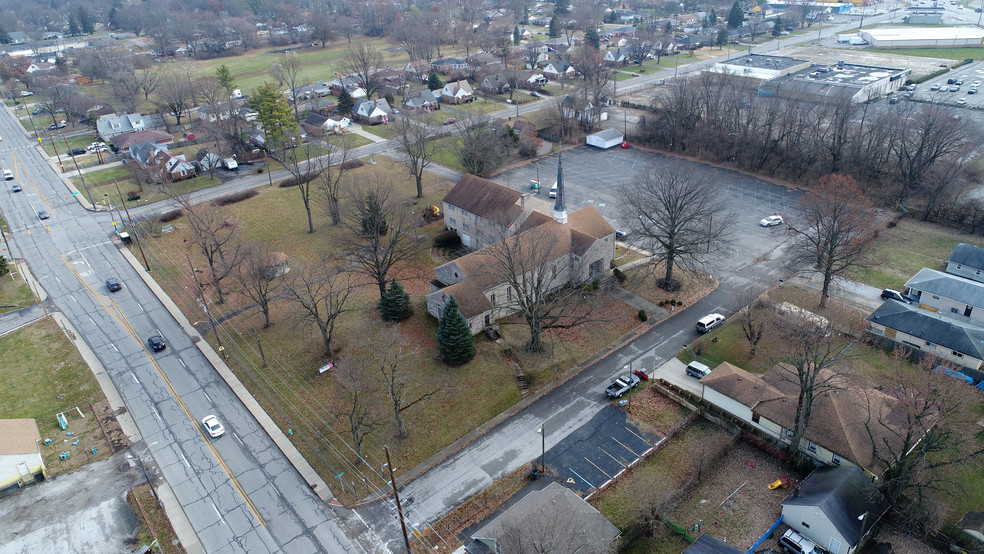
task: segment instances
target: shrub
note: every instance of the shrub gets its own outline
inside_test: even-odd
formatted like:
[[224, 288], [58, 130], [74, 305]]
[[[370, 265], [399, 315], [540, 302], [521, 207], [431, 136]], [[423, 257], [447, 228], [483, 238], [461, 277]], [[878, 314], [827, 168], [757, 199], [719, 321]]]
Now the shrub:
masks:
[[317, 177], [318, 172], [311, 171], [300, 175], [296, 178], [292, 176], [281, 181], [278, 186], [282, 188], [287, 188], [297, 186], [302, 183], [306, 183]]
[[183, 215], [183, 209], [176, 209], [164, 213], [159, 216], [160, 222], [165, 223], [172, 221], [177, 219]]
[[256, 174], [262, 174], [264, 172], [264, 168], [261, 167], [256, 169]]
[[621, 283], [625, 283], [627, 281], [627, 277], [619, 268], [615, 268], [614, 270], [613, 268], [613, 274], [617, 280]]
[[591, 284], [592, 286], [592, 290], [596, 290], [599, 289], [600, 285], [600, 278], [596, 278], [592, 280]]
[[383, 318], [388, 321], [401, 321], [407, 319], [413, 315], [413, 311], [410, 296], [394, 277], [380, 301], [379, 306], [380, 311]]
[[340, 169], [345, 170], [355, 169], [363, 166], [364, 162], [360, 159], [351, 159], [353, 160], [348, 160], [342, 163], [339, 167]]
[[446, 230], [436, 234], [433, 240], [433, 246], [439, 248], [452, 248], [460, 246], [462, 240], [454, 231]]
[[704, 339], [700, 338], [692, 341], [690, 345], [691, 349], [694, 353], [698, 355], [702, 354], [706, 347], [706, 343]]
[[214, 206], [223, 206], [239, 202], [253, 197], [258, 195], [258, 192], [254, 189], [248, 189], [213, 199], [211, 203]]
[[141, 196], [139, 192], [137, 191], [129, 191], [127, 194], [127, 199], [131, 201], [139, 200]]
[[643, 308], [638, 311], [638, 318], [639, 318], [641, 322], [646, 322], [648, 318], [648, 316]]

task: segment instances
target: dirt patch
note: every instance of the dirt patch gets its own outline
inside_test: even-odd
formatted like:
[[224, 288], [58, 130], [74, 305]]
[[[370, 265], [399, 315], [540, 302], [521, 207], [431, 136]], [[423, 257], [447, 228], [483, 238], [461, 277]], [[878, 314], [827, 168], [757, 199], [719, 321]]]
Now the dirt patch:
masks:
[[50, 477], [74, 471], [83, 465], [106, 458], [129, 446], [129, 441], [121, 429], [107, 401], [79, 408], [80, 412], [74, 409], [64, 412], [68, 428], [63, 430], [57, 425], [38, 425], [42, 433], [41, 452]]
[[185, 551], [178, 541], [170, 522], [165, 513], [158, 503], [149, 485], [142, 485], [131, 490], [127, 496], [127, 501], [140, 519], [141, 525], [138, 533], [136, 546], [148, 545], [157, 540], [159, 548], [154, 551], [166, 554], [181, 554]]
[[624, 272], [627, 278], [626, 282], [622, 286], [637, 295], [657, 305], [675, 300], [678, 304], [665, 306], [668, 311], [674, 311], [682, 309], [706, 296], [718, 286], [718, 281], [709, 275], [678, 266], [674, 270], [674, 279], [681, 285], [677, 291], [671, 292], [664, 290], [657, 285], [657, 281], [665, 274], [664, 265], [660, 263], [655, 265], [647, 264]]

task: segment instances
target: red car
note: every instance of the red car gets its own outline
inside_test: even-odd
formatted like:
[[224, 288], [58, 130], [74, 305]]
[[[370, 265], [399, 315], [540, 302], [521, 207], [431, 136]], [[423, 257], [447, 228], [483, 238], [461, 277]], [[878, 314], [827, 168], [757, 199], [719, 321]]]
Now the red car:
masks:
[[457, 122], [455, 118], [447, 118], [443, 123], [443, 125], [451, 125]]
[[620, 147], [624, 149], [628, 149], [630, 147], [628, 142], [627, 141], [623, 141], [620, 145]]

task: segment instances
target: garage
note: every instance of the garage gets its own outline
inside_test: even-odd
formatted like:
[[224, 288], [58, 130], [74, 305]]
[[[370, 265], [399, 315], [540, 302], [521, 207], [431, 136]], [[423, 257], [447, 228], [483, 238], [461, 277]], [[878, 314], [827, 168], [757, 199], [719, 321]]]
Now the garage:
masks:
[[607, 149], [620, 144], [623, 142], [623, 134], [615, 129], [606, 129], [587, 136], [586, 139], [586, 144], [600, 148]]

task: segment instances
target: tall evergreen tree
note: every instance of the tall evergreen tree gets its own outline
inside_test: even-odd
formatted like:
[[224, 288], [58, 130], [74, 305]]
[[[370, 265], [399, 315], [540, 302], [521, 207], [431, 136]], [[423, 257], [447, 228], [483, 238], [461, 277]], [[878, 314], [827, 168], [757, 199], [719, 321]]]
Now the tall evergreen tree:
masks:
[[558, 38], [561, 31], [558, 18], [555, 14], [551, 19], [549, 24], [548, 31], [548, 36], [551, 38]]
[[338, 96], [338, 109], [340, 113], [345, 116], [350, 116], [352, 109], [354, 106], [354, 100], [349, 92], [343, 87]]
[[413, 315], [413, 311], [410, 296], [398, 281], [394, 278], [391, 282], [386, 292], [380, 300], [380, 311], [384, 320], [391, 321], [401, 321], [407, 319]]
[[738, 29], [742, 24], [744, 20], [744, 13], [738, 0], [735, 1], [728, 15], [728, 27], [734, 29]]
[[521, 36], [520, 31], [518, 25], [514, 26], [513, 35], [513, 44], [515, 45], [519, 45], [521, 41]]
[[709, 14], [707, 19], [709, 23], [712, 27], [718, 23], [718, 17], [714, 9], [712, 9]]
[[0, 44], [8, 44], [11, 42], [11, 38], [5, 28], [0, 24]]
[[225, 90], [226, 94], [231, 96], [235, 86], [234, 79], [228, 66], [223, 64], [216, 68], [215, 74], [219, 85]]
[[443, 86], [437, 72], [432, 69], [428, 78], [428, 89], [432, 91], [441, 89]]
[[595, 29], [590, 29], [585, 32], [585, 43], [590, 45], [596, 49], [600, 49], [600, 37], [598, 31]]
[[720, 48], [727, 46], [729, 38], [729, 34], [727, 28], [723, 28], [718, 31], [716, 42], [716, 45]]
[[69, 13], [69, 34], [72, 36], [77, 36], [81, 34], [81, 29], [78, 22], [77, 18], [74, 13]]
[[780, 17], [777, 16], [775, 20], [774, 25], [772, 31], [772, 36], [777, 37], [781, 36], [784, 24]]
[[475, 341], [467, 322], [460, 311], [456, 299], [452, 295], [445, 304], [439, 322], [439, 327], [437, 335], [437, 343], [440, 354], [443, 360], [450, 365], [461, 365], [471, 360], [476, 355]]
[[94, 26], [91, 15], [89, 13], [83, 6], [79, 6], [77, 15], [80, 28], [84, 34], [92, 34], [94, 31]]

